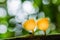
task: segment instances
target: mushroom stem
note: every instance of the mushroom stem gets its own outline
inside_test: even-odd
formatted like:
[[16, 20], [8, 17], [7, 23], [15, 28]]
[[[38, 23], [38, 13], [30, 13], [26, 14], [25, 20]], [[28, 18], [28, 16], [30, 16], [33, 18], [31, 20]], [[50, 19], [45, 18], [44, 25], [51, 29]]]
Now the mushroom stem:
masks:
[[44, 32], [44, 40], [46, 39], [46, 29]]
[[44, 31], [44, 35], [46, 36], [46, 31]]
[[32, 30], [32, 35], [34, 35], [34, 30]]
[[31, 39], [34, 35], [34, 30], [32, 30], [32, 34], [30, 35]]

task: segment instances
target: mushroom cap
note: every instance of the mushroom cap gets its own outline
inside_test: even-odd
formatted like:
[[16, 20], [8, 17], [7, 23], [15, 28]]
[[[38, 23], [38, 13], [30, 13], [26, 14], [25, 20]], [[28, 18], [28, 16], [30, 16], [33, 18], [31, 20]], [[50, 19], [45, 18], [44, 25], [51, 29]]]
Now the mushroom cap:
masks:
[[47, 30], [49, 26], [49, 22], [48, 18], [42, 18], [37, 21], [37, 26], [39, 30], [47, 31], [45, 30]]
[[24, 30], [25, 29], [29, 31], [35, 30], [33, 29], [36, 27], [36, 23], [34, 19], [30, 19], [26, 21], [23, 23]]

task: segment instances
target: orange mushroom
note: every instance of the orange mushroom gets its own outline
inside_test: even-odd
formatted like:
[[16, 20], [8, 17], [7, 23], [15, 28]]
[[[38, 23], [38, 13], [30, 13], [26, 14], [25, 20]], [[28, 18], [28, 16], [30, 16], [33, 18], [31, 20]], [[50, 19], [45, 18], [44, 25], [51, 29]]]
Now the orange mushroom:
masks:
[[36, 23], [34, 19], [30, 19], [26, 21], [23, 23], [24, 30], [25, 28], [26, 30], [34, 32], [34, 28], [36, 27]]
[[42, 18], [38, 20], [37, 23], [38, 29], [41, 30], [46, 31], [47, 30], [49, 26], [49, 22], [48, 18]]

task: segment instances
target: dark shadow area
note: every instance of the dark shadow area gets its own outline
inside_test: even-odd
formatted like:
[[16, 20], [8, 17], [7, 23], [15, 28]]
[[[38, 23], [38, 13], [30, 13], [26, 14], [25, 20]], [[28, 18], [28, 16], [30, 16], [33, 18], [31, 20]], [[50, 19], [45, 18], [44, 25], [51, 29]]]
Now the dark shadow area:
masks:
[[51, 35], [47, 36], [36, 36], [24, 38], [20, 38], [10, 39], [11, 40], [60, 40], [60, 35]]

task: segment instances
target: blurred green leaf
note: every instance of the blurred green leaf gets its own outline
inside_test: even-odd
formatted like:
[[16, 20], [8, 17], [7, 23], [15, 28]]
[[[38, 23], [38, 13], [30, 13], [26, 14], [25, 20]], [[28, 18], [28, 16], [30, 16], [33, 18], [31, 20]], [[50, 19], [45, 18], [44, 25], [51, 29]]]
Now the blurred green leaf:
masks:
[[9, 37], [14, 37], [14, 32], [9, 32], [8, 30], [8, 32], [4, 34], [0, 34], [0, 39], [11, 38]]
[[25, 35], [30, 33], [24, 29], [22, 29], [22, 35]]
[[42, 0], [34, 0], [34, 5], [39, 7], [40, 6], [42, 5]]

